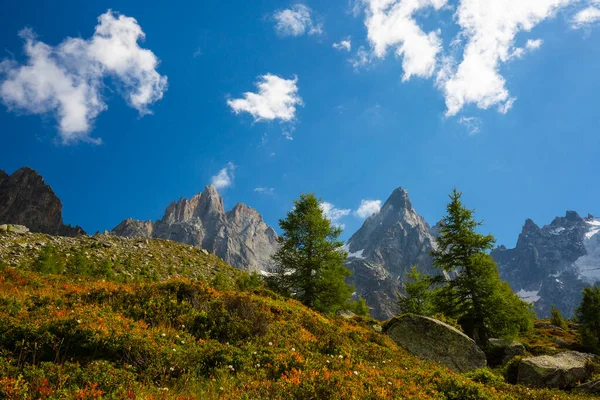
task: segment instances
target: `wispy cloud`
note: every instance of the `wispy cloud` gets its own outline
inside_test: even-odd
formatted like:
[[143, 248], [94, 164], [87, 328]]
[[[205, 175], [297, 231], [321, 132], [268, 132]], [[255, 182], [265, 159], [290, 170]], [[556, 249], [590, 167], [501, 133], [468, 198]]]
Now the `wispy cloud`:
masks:
[[261, 194], [268, 195], [274, 195], [275, 191], [275, 189], [274, 188], [258, 187], [254, 189], [254, 192]]
[[275, 29], [278, 35], [282, 37], [291, 36], [300, 36], [305, 34], [312, 35], [319, 35], [323, 33], [323, 24], [320, 22], [315, 22], [313, 14], [311, 9], [305, 5], [301, 4], [296, 4], [288, 9], [279, 10], [274, 13], [273, 17], [276, 22]]
[[108, 108], [101, 95], [106, 77], [110, 77], [125, 100], [142, 115], [150, 113], [149, 106], [162, 98], [167, 88], [167, 78], [157, 72], [159, 61], [152, 51], [140, 47], [138, 42], [146, 36], [134, 18], [116, 14], [109, 10], [100, 16], [94, 34], [90, 39], [68, 38], [55, 47], [40, 41], [32, 30], [25, 29], [19, 33], [25, 43], [24, 50], [28, 60], [24, 66], [13, 60], [5, 60], [0, 63], [0, 99], [10, 110], [32, 114], [53, 114], [58, 121], [58, 127], [63, 143], [74, 143], [80, 141], [100, 142], [98, 138], [93, 140], [89, 135], [96, 117]]
[[470, 136], [471, 135], [475, 135], [479, 133], [480, 133], [483, 123], [481, 119], [476, 117], [461, 117], [459, 120], [459, 124], [463, 125], [467, 130]]
[[352, 48], [351, 39], [350, 37], [347, 38], [337, 43], [333, 43], [332, 47], [337, 50], [344, 50], [348, 52], [350, 52]]
[[365, 219], [379, 212], [381, 208], [381, 200], [362, 200], [360, 206], [353, 213], [357, 218]]
[[278, 119], [282, 121], [288, 122], [295, 119], [297, 107], [303, 104], [301, 97], [298, 94], [298, 78], [289, 79], [285, 79], [272, 74], [267, 74], [260, 77], [256, 85], [258, 89], [258, 93], [246, 92], [243, 98], [228, 100], [227, 103], [232, 109], [237, 114], [244, 112], [251, 114], [256, 122], [274, 120]]
[[343, 229], [345, 228], [345, 224], [340, 223], [339, 220], [347, 216], [351, 213], [351, 209], [338, 209], [332, 204], [328, 202], [320, 202], [320, 206], [326, 218], [330, 220], [333, 224], [342, 228]]
[[231, 162], [229, 162], [226, 167], [220, 170], [217, 175], [213, 176], [211, 183], [218, 189], [224, 189], [229, 187], [233, 185], [234, 179], [234, 175], [235, 165]]
[[[577, 29], [587, 27], [600, 22], [600, 8], [591, 6], [580, 11], [576, 14], [572, 20], [572, 27]], [[600, 2], [596, 2], [599, 4], [600, 6]]]

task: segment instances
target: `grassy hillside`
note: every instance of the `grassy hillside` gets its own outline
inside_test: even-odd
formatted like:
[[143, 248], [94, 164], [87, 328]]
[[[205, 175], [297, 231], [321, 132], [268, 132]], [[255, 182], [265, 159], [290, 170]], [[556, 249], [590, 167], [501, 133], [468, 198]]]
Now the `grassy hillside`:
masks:
[[304, 307], [296, 301], [285, 299], [266, 290], [253, 278], [227, 265], [216, 257], [184, 245], [158, 240], [141, 240], [106, 237], [67, 239], [34, 234], [0, 234], [0, 398], [17, 399], [100, 399], [142, 398], [159, 399], [432, 399], [552, 399], [583, 398], [555, 391], [538, 391], [506, 384], [479, 373], [479, 383], [435, 364], [415, 359], [374, 328], [375, 322], [356, 317], [351, 320], [325, 317]]

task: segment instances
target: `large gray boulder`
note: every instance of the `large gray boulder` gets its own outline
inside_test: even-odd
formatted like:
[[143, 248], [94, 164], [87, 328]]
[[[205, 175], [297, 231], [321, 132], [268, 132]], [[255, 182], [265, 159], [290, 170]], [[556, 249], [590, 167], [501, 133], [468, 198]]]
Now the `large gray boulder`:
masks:
[[457, 372], [466, 372], [486, 366], [486, 358], [483, 352], [472, 339], [453, 327], [435, 319], [416, 315], [407, 314], [395, 318], [386, 323], [384, 330], [396, 343], [414, 355], [422, 359], [431, 360], [445, 365]]
[[517, 383], [532, 387], [539, 387], [558, 388], [562, 389], [575, 387], [581, 382], [590, 378], [592, 372], [586, 367], [586, 363], [592, 361], [598, 362], [598, 358], [594, 355], [582, 353], [574, 351], [570, 351], [551, 356], [541, 356], [522, 359], [518, 367]]

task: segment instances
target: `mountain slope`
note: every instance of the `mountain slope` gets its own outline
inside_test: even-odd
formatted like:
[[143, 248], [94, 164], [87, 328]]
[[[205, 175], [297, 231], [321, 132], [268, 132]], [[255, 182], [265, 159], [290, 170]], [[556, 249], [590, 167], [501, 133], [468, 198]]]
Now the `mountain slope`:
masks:
[[[247, 274], [196, 248], [171, 241], [151, 239], [134, 239], [100, 235], [92, 237], [60, 238], [39, 234], [0, 233], [0, 398], [13, 399], [109, 399], [360, 399], [568, 399], [587, 398], [574, 394], [512, 386], [496, 380], [487, 384], [477, 383], [440, 365], [416, 359], [373, 328], [374, 322], [357, 317], [349, 320], [325, 317], [292, 300], [281, 297], [263, 288]], [[88, 263], [88, 274], [75, 274], [71, 267]], [[44, 272], [45, 267], [55, 265], [61, 273]]]
[[167, 239], [191, 245], [208, 250], [222, 258], [231, 264], [243, 270], [254, 271], [267, 269], [270, 264], [270, 258], [277, 248], [277, 233], [265, 223], [261, 215], [255, 210], [241, 203], [237, 204], [231, 211], [225, 212], [223, 201], [214, 186], [207, 186], [203, 192], [189, 199], [182, 199], [169, 205], [162, 219], [155, 222], [126, 219], [109, 233], [125, 237], [152, 238]]
[[63, 224], [62, 213], [62, 204], [49, 185], [46, 185], [42, 177], [35, 171], [24, 166], [9, 176], [4, 171], [0, 171], [0, 224], [14, 224], [27, 226], [31, 231], [63, 236], [74, 236], [86, 234], [80, 227], [73, 227]]
[[600, 220], [590, 215], [586, 218], [582, 218], [575, 211], [568, 211], [565, 217], [557, 217], [551, 224], [541, 228], [531, 220], [526, 221], [515, 248], [511, 249], [501, 246], [493, 251], [492, 255], [498, 264], [502, 276], [522, 298], [534, 302], [536, 311], [540, 317], [548, 317], [550, 308], [554, 304], [567, 318], [572, 316], [581, 299], [581, 292], [585, 285], [592, 284], [600, 280]]
[[412, 265], [418, 266], [421, 271], [433, 274], [439, 273], [432, 266], [432, 259], [430, 255], [434, 245], [434, 240], [429, 226], [413, 207], [407, 192], [399, 187], [392, 194], [378, 213], [368, 218], [363, 225], [348, 241], [347, 248], [350, 254], [347, 265], [353, 273], [351, 280], [356, 287], [356, 294], [365, 298], [370, 307], [373, 318], [386, 319], [396, 315], [396, 293], [400, 292], [406, 274]]

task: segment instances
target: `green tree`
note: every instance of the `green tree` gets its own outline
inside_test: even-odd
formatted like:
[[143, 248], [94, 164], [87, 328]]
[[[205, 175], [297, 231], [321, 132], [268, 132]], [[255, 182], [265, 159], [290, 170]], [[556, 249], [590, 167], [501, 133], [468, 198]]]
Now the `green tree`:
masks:
[[357, 301], [351, 301], [346, 304], [346, 308], [351, 311], [357, 315], [365, 317], [369, 317], [370, 315], [370, 309], [365, 299], [361, 296]]
[[475, 340], [479, 345], [486, 346], [490, 337], [494, 336], [507, 337], [514, 336], [521, 330], [530, 329], [532, 322], [531, 307], [519, 299], [505, 282], [501, 281], [496, 264], [488, 253], [493, 247], [495, 240], [493, 236], [480, 234], [475, 230], [483, 224], [475, 220], [474, 211], [465, 207], [460, 200], [462, 195], [454, 188], [447, 206], [447, 214], [443, 220], [437, 240], [438, 248], [432, 252], [435, 266], [455, 275], [439, 293], [436, 303], [439, 311], [452, 318], [456, 318], [466, 334]]
[[582, 300], [579, 307], [576, 309], [575, 314], [576, 320], [579, 324], [578, 332], [579, 332], [581, 343], [586, 349], [597, 354], [600, 354], [600, 287], [596, 285], [595, 286], [584, 288]]
[[403, 290], [407, 295], [397, 293], [397, 305], [400, 314], [408, 313], [426, 316], [431, 316], [435, 314], [434, 298], [435, 294], [433, 286], [442, 282], [443, 278], [441, 276], [433, 277], [427, 275], [419, 272], [416, 266], [412, 266], [410, 271], [407, 275], [407, 279], [403, 283]]
[[561, 313], [555, 306], [551, 306], [551, 311], [550, 309], [551, 316], [550, 323], [563, 329], [567, 329], [567, 324], [563, 317]]
[[353, 288], [347, 284], [344, 280], [352, 274], [344, 265], [348, 254], [340, 249], [344, 243], [338, 240], [342, 229], [331, 224], [322, 211], [319, 201], [314, 194], [302, 194], [299, 200], [296, 200], [294, 209], [288, 213], [285, 219], [278, 221], [283, 232], [280, 238], [281, 247], [273, 257], [275, 268], [274, 274], [267, 279], [269, 287], [281, 293], [294, 297], [307, 306], [321, 312], [334, 312], [344, 307], [353, 292]]
[[63, 273], [64, 269], [64, 263], [57, 249], [51, 244], [48, 244], [42, 248], [38, 256], [33, 265], [35, 271], [40, 273], [47, 274], [59, 274]]

